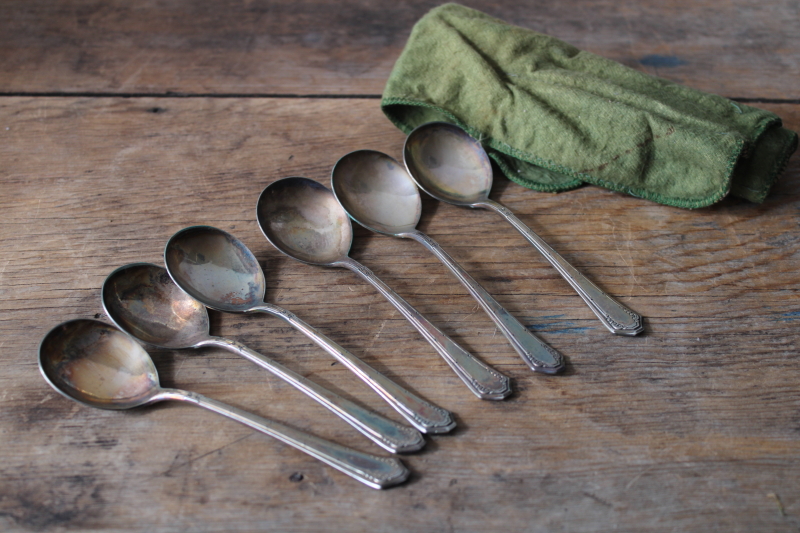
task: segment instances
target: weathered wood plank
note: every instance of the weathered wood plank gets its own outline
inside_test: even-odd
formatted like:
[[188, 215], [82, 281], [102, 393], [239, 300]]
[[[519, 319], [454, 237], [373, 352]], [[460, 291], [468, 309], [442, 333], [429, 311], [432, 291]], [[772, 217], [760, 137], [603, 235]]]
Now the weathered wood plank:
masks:
[[[0, 331], [3, 371], [0, 375], [0, 528], [11, 531], [73, 530], [136, 531], [398, 531], [674, 531], [796, 531], [800, 521], [800, 436], [797, 425], [798, 320], [800, 167], [796, 157], [765, 205], [728, 200], [702, 211], [678, 210], [590, 187], [558, 195], [536, 193], [500, 180], [494, 194], [590, 278], [648, 318], [647, 332], [638, 338], [607, 335], [584, 305], [523, 240], [489, 212], [464, 210], [425, 199], [422, 227], [522, 321], [570, 358], [569, 370], [561, 377], [532, 376], [459, 284], [416, 243], [374, 235], [357, 228], [352, 254], [458, 341], [514, 379], [515, 396], [500, 404], [475, 400], [448, 368], [388, 303], [349, 272], [299, 264], [273, 250], [256, 227], [254, 209], [258, 193], [275, 178], [301, 174], [324, 182], [334, 161], [349, 150], [368, 147], [398, 156], [404, 138], [382, 116], [375, 100], [100, 98], [6, 98], [0, 99]], [[213, 415], [174, 405], [123, 413], [81, 408], [49, 390], [35, 367], [37, 343], [50, 327], [67, 318], [102, 316], [98, 293], [104, 277], [119, 265], [136, 261], [160, 262], [164, 243], [177, 229], [194, 224], [211, 224], [236, 233], [256, 253], [267, 274], [269, 300], [291, 310], [399, 382], [457, 414], [460, 427], [453, 435], [430, 438], [426, 451], [404, 458], [415, 474], [409, 483], [385, 493], [374, 492], [293, 450]], [[213, 349], [195, 353], [160, 351], [153, 353], [164, 383], [197, 391], [366, 451], [381, 452], [318, 406], [240, 358]], [[323, 384], [394, 418], [394, 414], [341, 367], [294, 331], [270, 317], [212, 315], [213, 332], [238, 339]], [[792, 128], [800, 128], [800, 105], [771, 106]]]
[[[188, 93], [378, 95], [415, 22], [437, 3], [429, 0], [395, 3], [348, 1], [332, 3], [316, 0], [227, 0], [216, 2], [75, 0], [55, 4], [41, 0], [9, 0], [0, 5], [0, 92]], [[792, 0], [782, 0], [765, 3], [754, 0], [653, 2], [593, 0], [524, 3], [503, 0], [495, 2], [471, 1], [467, 5], [521, 26], [547, 33], [585, 49], [646, 72], [710, 92], [738, 98], [799, 99], [795, 73], [799, 72], [800, 40], [798, 4]]]

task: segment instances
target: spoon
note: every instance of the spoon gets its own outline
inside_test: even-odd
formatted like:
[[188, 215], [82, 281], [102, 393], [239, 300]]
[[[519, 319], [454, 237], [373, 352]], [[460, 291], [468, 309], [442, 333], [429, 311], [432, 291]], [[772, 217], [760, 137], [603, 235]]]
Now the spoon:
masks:
[[386, 154], [369, 150], [360, 150], [343, 156], [335, 165], [332, 171], [332, 190], [339, 202], [351, 218], [366, 228], [376, 232], [402, 238], [410, 238], [422, 244], [450, 269], [478, 302], [530, 368], [535, 371], [550, 374], [556, 374], [564, 368], [563, 356], [537, 338], [511, 315], [490, 295], [432, 239], [416, 229], [421, 213], [421, 199], [417, 186], [399, 163]]
[[289, 383], [320, 403], [382, 447], [392, 452], [416, 451], [424, 445], [422, 437], [416, 430], [396, 423], [369, 411], [341, 397], [268, 358], [233, 340], [209, 335], [209, 317], [205, 307], [180, 290], [172, 281], [164, 268], [152, 264], [138, 263], [119, 267], [107, 277], [102, 287], [102, 301], [105, 312], [119, 328], [150, 345], [170, 349], [198, 348], [210, 346], [221, 348], [242, 356]]
[[380, 457], [356, 451], [252, 414], [193, 392], [161, 388], [154, 364], [146, 351], [130, 336], [100, 321], [78, 319], [58, 325], [45, 336], [39, 347], [39, 368], [46, 381], [58, 392], [68, 398], [88, 406], [112, 410], [128, 409], [167, 400], [183, 401], [194, 404], [232, 419], [308, 454], [373, 488], [379, 489], [400, 483], [408, 477], [409, 472], [398, 459]]
[[221, 230], [206, 226], [195, 226], [179, 231], [168, 241], [164, 254], [166, 266], [170, 276], [181, 289], [206, 306], [220, 311], [237, 313], [264, 312], [281, 318], [301, 332], [351, 370], [418, 430], [427, 433], [444, 433], [453, 429], [456, 424], [450, 412], [427, 402], [407, 391], [301, 320], [291, 312], [264, 301], [266, 284], [263, 273], [255, 257], [245, 245], [233, 236]]
[[259, 198], [257, 206], [257, 219], [263, 234], [278, 250], [299, 261], [314, 265], [347, 268], [354, 272], [371, 284], [393, 304], [431, 344], [475, 395], [486, 400], [502, 400], [511, 393], [509, 378], [479, 361], [454, 342], [385, 284], [370, 270], [348, 256], [352, 241], [352, 228], [348, 217], [329, 189], [310, 179], [299, 177], [292, 177], [276, 181], [264, 189]]
[[573, 288], [610, 332], [617, 334], [633, 336], [643, 331], [642, 317], [610, 297], [582, 275], [508, 209], [488, 198], [493, 178], [491, 163], [481, 144], [456, 125], [442, 122], [434, 122], [418, 126], [408, 137], [404, 146], [404, 160], [406, 168], [418, 186], [431, 196], [441, 201], [460, 206], [489, 209], [498, 213], [523, 235], [550, 263]]

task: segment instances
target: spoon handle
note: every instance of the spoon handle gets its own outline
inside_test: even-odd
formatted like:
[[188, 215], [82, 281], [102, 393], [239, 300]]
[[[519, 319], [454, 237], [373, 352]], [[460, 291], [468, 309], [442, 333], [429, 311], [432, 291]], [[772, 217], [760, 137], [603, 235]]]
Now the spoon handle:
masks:
[[423, 447], [425, 442], [421, 434], [413, 428], [402, 425], [363, 408], [294, 372], [280, 364], [234, 340], [217, 337], [212, 337], [202, 344], [222, 348], [242, 356], [258, 365], [297, 388], [327, 408], [381, 447], [393, 453], [417, 451]]
[[431, 238], [417, 230], [409, 231], [398, 236], [415, 239], [430, 251], [459, 279], [494, 322], [513, 347], [531, 369], [537, 372], [552, 374], [560, 372], [564, 367], [564, 360], [561, 354], [540, 340], [511, 315]]
[[436, 350], [475, 395], [482, 399], [489, 400], [502, 400], [512, 393], [509, 378], [474, 357], [451, 339], [434, 325], [376, 276], [371, 270], [350, 258], [346, 259], [336, 263], [350, 269], [372, 285], [394, 305]]
[[643, 331], [642, 317], [610, 297], [573, 267], [559, 254], [508, 209], [494, 201], [488, 200], [474, 205], [478, 207], [486, 207], [498, 213], [515, 228], [538, 250], [574, 289], [600, 320], [607, 329], [615, 334], [634, 336]]
[[398, 458], [390, 457], [381, 457], [357, 451], [253, 414], [196, 393], [175, 389], [164, 389], [155, 400], [175, 400], [188, 402], [227, 417], [270, 436], [311, 456], [373, 488], [382, 489], [402, 482], [407, 479], [409, 472]]
[[333, 341], [325, 336], [290, 312], [272, 304], [265, 303], [255, 309], [281, 318], [305, 335], [353, 372], [417, 429], [424, 433], [445, 433], [457, 426], [449, 411], [433, 405], [401, 387]]

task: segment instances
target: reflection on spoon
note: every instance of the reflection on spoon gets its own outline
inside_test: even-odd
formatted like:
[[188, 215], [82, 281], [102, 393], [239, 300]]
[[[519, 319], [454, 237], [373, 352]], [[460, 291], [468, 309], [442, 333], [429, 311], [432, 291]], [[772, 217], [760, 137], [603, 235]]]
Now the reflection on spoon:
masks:
[[208, 307], [222, 311], [238, 313], [251, 312], [264, 312], [281, 318], [300, 331], [352, 371], [420, 431], [428, 433], [444, 433], [456, 427], [450, 412], [431, 404], [407, 391], [304, 322], [288, 311], [264, 301], [266, 286], [262, 270], [255, 257], [245, 245], [233, 236], [221, 230], [206, 226], [195, 226], [179, 231], [169, 240], [164, 253], [167, 270], [175, 283], [188, 294]]
[[293, 177], [276, 181], [264, 189], [259, 198], [257, 209], [258, 223], [265, 237], [279, 250], [291, 257], [306, 263], [323, 266], [348, 268], [370, 283], [390, 301], [417, 329], [433, 346], [475, 395], [483, 399], [500, 400], [511, 394], [510, 379], [476, 359], [454, 342], [379, 279], [367, 268], [348, 256], [352, 241], [352, 228], [348, 217], [329, 189], [308, 178]]
[[500, 214], [526, 238], [551, 264], [576, 291], [610, 332], [623, 335], [636, 335], [643, 330], [642, 317], [610, 297], [582, 275], [551, 247], [505, 207], [488, 198], [493, 178], [491, 163], [480, 142], [472, 138], [462, 129], [452, 124], [439, 122], [420, 125], [407, 138], [404, 148], [404, 162], [409, 173], [420, 188], [438, 200], [461, 206], [490, 209]]
[[102, 303], [107, 314], [121, 329], [154, 346], [174, 349], [216, 347], [241, 355], [297, 388], [349, 423], [363, 434], [387, 450], [394, 452], [417, 451], [425, 442], [417, 431], [382, 417], [351, 402], [264, 356], [233, 340], [209, 335], [209, 317], [205, 307], [178, 288], [173, 282], [164, 268], [150, 264], [138, 263], [120, 267], [108, 276], [102, 288]]
[[409, 472], [398, 459], [380, 457], [356, 451], [252, 414], [195, 393], [176, 389], [161, 389], [155, 367], [147, 352], [131, 337], [109, 325], [93, 320], [73, 320], [57, 326], [46, 335], [39, 347], [39, 368], [46, 381], [57, 391], [68, 398], [83, 404], [104, 409], [128, 409], [167, 400], [183, 401], [194, 404], [237, 421], [310, 455], [369, 486], [378, 489], [401, 483], [408, 477]]
[[362, 150], [345, 155], [337, 162], [332, 171], [332, 189], [338, 201], [349, 215], [358, 223], [370, 230], [402, 238], [410, 238], [422, 244], [446, 265], [469, 291], [495, 323], [517, 352], [532, 370], [549, 374], [559, 373], [564, 367], [563, 356], [537, 338], [511, 315], [468, 274], [432, 239], [416, 229], [421, 213], [421, 201], [418, 188], [404, 169], [390, 156], [376, 151]]

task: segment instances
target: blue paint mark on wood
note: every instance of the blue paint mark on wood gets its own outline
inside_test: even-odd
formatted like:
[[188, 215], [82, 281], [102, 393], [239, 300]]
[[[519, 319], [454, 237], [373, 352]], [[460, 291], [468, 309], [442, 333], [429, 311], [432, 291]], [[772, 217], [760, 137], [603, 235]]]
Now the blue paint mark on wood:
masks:
[[545, 332], [554, 334], [569, 333], [576, 333], [596, 329], [592, 327], [577, 326], [574, 322], [566, 320], [558, 320], [566, 315], [555, 315], [540, 317], [539, 320], [546, 320], [547, 322], [543, 323], [533, 324], [526, 327], [533, 332]]
[[654, 55], [648, 55], [643, 57], [639, 60], [642, 65], [659, 68], [670, 68], [688, 64], [688, 62], [676, 56], [669, 56], [653, 54]]
[[800, 320], [800, 311], [796, 311], [794, 312], [790, 312], [781, 314], [779, 319], [777, 320], [782, 321], [787, 321]]

